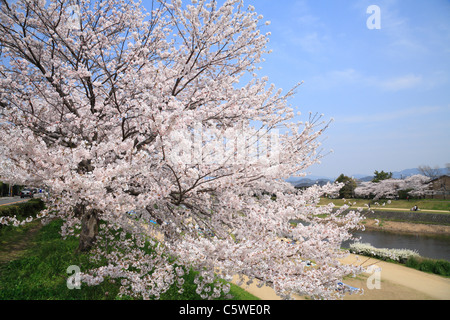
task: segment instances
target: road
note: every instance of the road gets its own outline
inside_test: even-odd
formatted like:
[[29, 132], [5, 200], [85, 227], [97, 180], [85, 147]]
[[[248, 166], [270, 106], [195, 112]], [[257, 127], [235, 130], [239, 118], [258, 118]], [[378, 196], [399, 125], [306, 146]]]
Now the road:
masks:
[[29, 198], [20, 198], [20, 196], [17, 196], [13, 197], [0, 197], [0, 206], [10, 205], [11, 204], [16, 203], [25, 202], [31, 199]]

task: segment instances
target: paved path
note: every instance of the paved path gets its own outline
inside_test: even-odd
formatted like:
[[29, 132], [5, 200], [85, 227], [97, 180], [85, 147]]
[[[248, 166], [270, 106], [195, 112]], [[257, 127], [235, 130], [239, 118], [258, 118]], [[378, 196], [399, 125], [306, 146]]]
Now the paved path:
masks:
[[[378, 211], [393, 211], [412, 212], [410, 209], [406, 208], [396, 208], [372, 205], [369, 210]], [[422, 209], [418, 208], [420, 209], [416, 212], [435, 213], [450, 213], [450, 210], [440, 210]], [[352, 206], [348, 209], [351, 210], [355, 210], [359, 207], [357, 206]], [[363, 211], [367, 211], [369, 209], [365, 206], [359, 206], [365, 210]], [[340, 208], [343, 206], [336, 206], [333, 208]], [[326, 206], [324, 205], [318, 205], [321, 206]]]
[[[375, 207], [371, 207], [371, 210], [380, 211], [391, 211], [389, 210], [408, 212], [412, 210], [404, 208], [399, 208], [381, 207], [383, 208]], [[433, 213], [450, 213], [450, 211], [448, 210], [438, 210], [424, 209], [422, 210], [420, 209], [417, 211], [414, 212], [423, 212], [428, 213], [426, 212]]]
[[20, 196], [17, 196], [13, 197], [0, 197], [0, 206], [10, 205], [13, 204], [18, 203], [25, 202], [31, 199], [29, 198], [20, 198]]

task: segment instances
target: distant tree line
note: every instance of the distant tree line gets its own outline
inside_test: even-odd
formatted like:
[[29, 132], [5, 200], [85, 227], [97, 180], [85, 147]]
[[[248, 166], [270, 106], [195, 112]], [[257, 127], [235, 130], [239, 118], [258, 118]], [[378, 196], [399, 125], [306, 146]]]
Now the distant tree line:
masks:
[[21, 191], [22, 187], [17, 185], [12, 186], [12, 190], [10, 184], [4, 183], [0, 181], [0, 197], [9, 196], [11, 192], [12, 191], [12, 195], [19, 195], [20, 191]]

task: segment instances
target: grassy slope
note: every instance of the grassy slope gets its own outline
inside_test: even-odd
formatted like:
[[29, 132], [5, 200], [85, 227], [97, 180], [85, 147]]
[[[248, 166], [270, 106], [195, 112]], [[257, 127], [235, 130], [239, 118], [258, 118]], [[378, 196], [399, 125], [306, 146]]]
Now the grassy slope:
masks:
[[[0, 254], [0, 300], [95, 300], [115, 299], [119, 290], [119, 284], [106, 281], [99, 286], [89, 287], [83, 284], [81, 290], [68, 290], [66, 283], [67, 279], [70, 275], [65, 272], [70, 265], [80, 266], [81, 270], [86, 270], [91, 266], [87, 255], [74, 253], [78, 245], [78, 241], [75, 237], [63, 241], [59, 234], [61, 222], [55, 221], [37, 230], [37, 224], [18, 228], [7, 227], [0, 230], [1, 249]], [[200, 300], [199, 296], [195, 293], [194, 276], [191, 272], [185, 279], [184, 293], [180, 296], [176, 287], [170, 290], [161, 297], [164, 300]], [[237, 300], [257, 300], [257, 298], [239, 287], [232, 284], [230, 294]], [[13, 243], [20, 243], [20, 246], [14, 246]]]
[[[366, 205], [370, 203], [371, 205], [371, 209], [381, 209], [385, 210], [390, 209], [404, 209], [408, 211], [415, 205], [417, 205], [421, 211], [433, 210], [448, 211], [450, 214], [450, 200], [419, 199], [413, 199], [409, 201], [405, 200], [391, 200], [390, 205], [387, 200], [379, 200], [377, 205], [372, 202], [372, 200], [364, 199], [350, 199], [346, 200], [340, 199], [330, 199], [322, 198], [319, 204], [321, 205], [325, 205], [329, 203], [333, 203], [337, 206], [341, 206], [345, 204], [352, 205], [352, 207], [356, 208], [358, 207], [367, 208]], [[352, 203], [356, 202], [356, 204]]]

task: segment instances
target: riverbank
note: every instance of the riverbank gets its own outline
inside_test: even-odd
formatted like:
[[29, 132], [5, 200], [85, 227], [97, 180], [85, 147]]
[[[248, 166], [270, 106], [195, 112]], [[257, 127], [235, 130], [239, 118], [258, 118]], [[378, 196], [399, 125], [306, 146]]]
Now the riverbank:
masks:
[[412, 223], [426, 224], [435, 225], [450, 226], [450, 214], [446, 213], [439, 212], [427, 212], [405, 211], [399, 210], [395, 211], [391, 210], [381, 210], [377, 210], [363, 211], [362, 214], [367, 219], [375, 219], [385, 221], [405, 222]]
[[382, 220], [367, 219], [363, 222], [366, 229], [367, 230], [382, 231], [398, 233], [409, 234], [436, 235], [450, 235], [450, 226], [446, 225], [427, 224], [410, 222]]
[[337, 208], [346, 205], [355, 208], [361, 207], [366, 209], [370, 206], [370, 210], [394, 210], [409, 211], [416, 204], [421, 211], [432, 212], [450, 213], [450, 200], [436, 199], [411, 199], [410, 201], [406, 200], [395, 200], [381, 199], [376, 202], [371, 199], [360, 199], [356, 198], [346, 199], [335, 199], [321, 198], [319, 205], [326, 205], [332, 202]]

